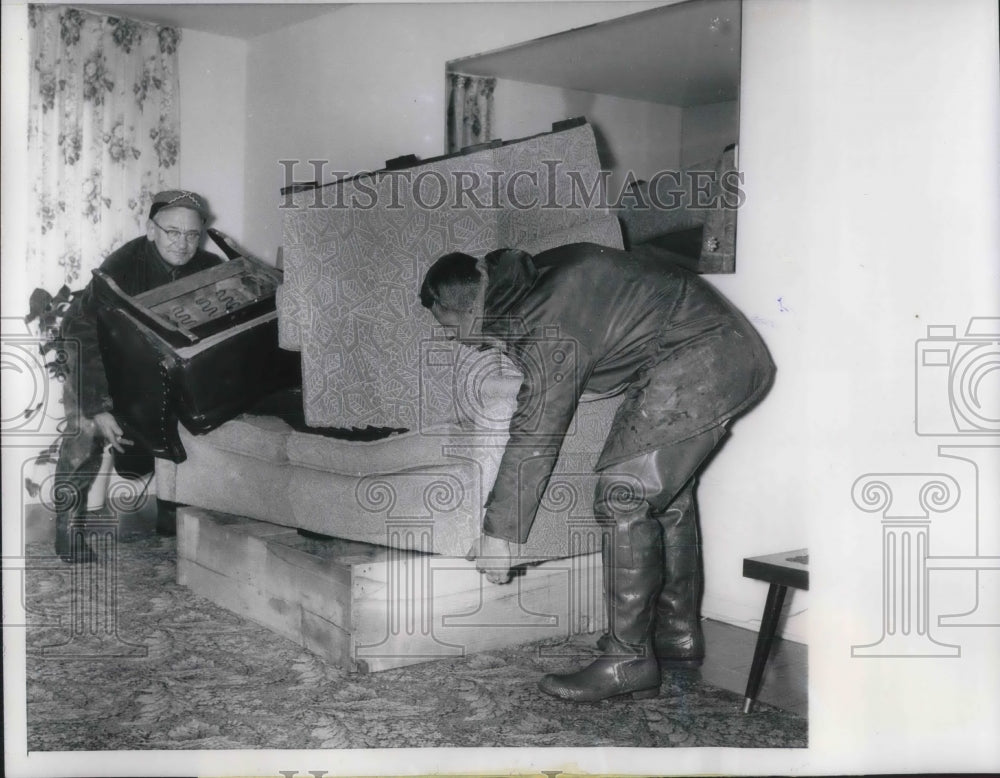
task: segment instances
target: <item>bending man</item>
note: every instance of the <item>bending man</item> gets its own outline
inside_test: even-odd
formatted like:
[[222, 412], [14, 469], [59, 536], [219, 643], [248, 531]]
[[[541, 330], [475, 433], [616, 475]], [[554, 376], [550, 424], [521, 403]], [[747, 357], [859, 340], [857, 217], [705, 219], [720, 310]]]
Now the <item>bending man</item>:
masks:
[[600, 474], [595, 497], [595, 516], [613, 537], [603, 556], [609, 631], [599, 643], [604, 654], [580, 672], [545, 676], [539, 684], [543, 692], [568, 700], [591, 701], [628, 693], [644, 697], [659, 694], [660, 663], [700, 663], [705, 653], [699, 611], [702, 573], [694, 491], [696, 471], [724, 437], [726, 424], [761, 400], [773, 380], [774, 366], [761, 339], [743, 315], [704, 280], [659, 258], [579, 242], [534, 255], [503, 248], [480, 260], [458, 252], [441, 257], [427, 272], [421, 288], [421, 303], [461, 341], [474, 345], [497, 344], [521, 367], [524, 377], [510, 426], [510, 436], [486, 507], [476, 566], [497, 584], [510, 579], [511, 545], [526, 542], [565, 435], [583, 392], [626, 391], [596, 466]]

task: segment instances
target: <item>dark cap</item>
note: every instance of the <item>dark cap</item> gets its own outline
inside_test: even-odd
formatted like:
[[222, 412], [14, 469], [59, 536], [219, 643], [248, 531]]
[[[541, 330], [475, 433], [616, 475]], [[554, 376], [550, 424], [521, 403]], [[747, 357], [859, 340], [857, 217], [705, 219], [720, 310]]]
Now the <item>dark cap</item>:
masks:
[[159, 211], [171, 208], [181, 207], [196, 211], [206, 223], [210, 218], [211, 214], [205, 199], [196, 193], [183, 190], [167, 190], [158, 193], [153, 197], [149, 213], [149, 218], [153, 218]]

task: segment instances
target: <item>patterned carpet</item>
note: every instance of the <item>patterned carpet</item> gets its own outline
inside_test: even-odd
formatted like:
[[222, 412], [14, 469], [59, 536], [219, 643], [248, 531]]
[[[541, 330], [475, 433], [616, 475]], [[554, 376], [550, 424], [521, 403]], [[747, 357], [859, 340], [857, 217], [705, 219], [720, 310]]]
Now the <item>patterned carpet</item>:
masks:
[[[145, 534], [122, 537], [118, 547], [118, 607], [85, 593], [112, 590], [94, 578], [95, 564], [72, 566], [47, 558], [49, 546], [29, 546], [29, 555], [38, 555], [26, 578], [26, 603], [29, 613], [27, 672], [28, 751], [263, 748], [274, 749], [435, 747], [461, 746], [806, 747], [808, 723], [799, 716], [762, 704], [749, 716], [741, 714], [741, 697], [703, 684], [696, 673], [665, 675], [660, 698], [638, 702], [625, 697], [594, 704], [567, 704], [540, 694], [535, 686], [542, 673], [579, 666], [580, 659], [539, 654], [540, 643], [368, 675], [352, 675], [326, 664], [288, 640], [220, 608], [175, 583], [176, 541]], [[73, 590], [92, 598], [86, 608], [74, 610]], [[587, 653], [594, 642], [592, 637], [574, 640], [574, 648]], [[119, 617], [94, 618], [115, 611]]]

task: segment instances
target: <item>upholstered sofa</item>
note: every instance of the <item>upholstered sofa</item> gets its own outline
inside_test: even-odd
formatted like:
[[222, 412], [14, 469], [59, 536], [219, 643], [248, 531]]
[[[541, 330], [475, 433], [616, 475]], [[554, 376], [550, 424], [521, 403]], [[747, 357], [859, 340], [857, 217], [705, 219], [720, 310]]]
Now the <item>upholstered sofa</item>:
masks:
[[[156, 486], [159, 499], [198, 506], [350, 540], [405, 547], [415, 528], [429, 529], [430, 545], [416, 550], [463, 557], [480, 530], [482, 506], [494, 480], [506, 436], [470, 425], [446, 424], [369, 441], [349, 441], [296, 429], [278, 416], [243, 415], [202, 436], [180, 431], [187, 458], [182, 464], [157, 459]], [[591, 400], [581, 405], [543, 500], [530, 540], [521, 550], [521, 561], [557, 558], [596, 550], [591, 507], [596, 480], [593, 469], [620, 397]], [[513, 408], [513, 391], [506, 391], [490, 410], [496, 419]]]
[[[157, 460], [156, 485], [159, 500], [213, 509], [345, 539], [405, 547], [415, 535], [406, 528], [431, 526], [429, 552], [463, 556], [480, 530], [483, 505], [494, 481], [521, 377], [495, 352], [480, 353], [446, 341], [417, 299], [421, 275], [437, 256], [458, 249], [478, 256], [498, 247], [515, 246], [533, 253], [576, 240], [624, 247], [618, 219], [606, 210], [572, 203], [572, 176], [582, 177], [585, 187], [600, 179], [596, 144], [589, 124], [579, 124], [512, 143], [496, 143], [464, 153], [339, 183], [333, 188], [295, 193], [285, 210], [284, 281], [278, 296], [279, 341], [284, 348], [301, 351], [303, 380], [298, 421], [267, 413], [242, 415], [203, 435], [180, 431], [185, 461]], [[593, 517], [594, 468], [620, 397], [587, 399], [578, 410], [521, 561], [562, 557], [596, 550]], [[454, 182], [478, 193], [479, 208], [464, 202], [434, 208], [439, 188]], [[500, 181], [500, 201], [487, 202], [488, 192], [468, 188], [469, 175], [485, 186]], [[546, 198], [551, 208], [520, 208], [533, 199]], [[350, 433], [376, 429], [385, 436]]]
[[[185, 461], [157, 460], [156, 487], [160, 501], [193, 505], [345, 539], [408, 548], [418, 536], [421, 551], [462, 557], [480, 531], [483, 506], [495, 478], [521, 378], [496, 352], [479, 353], [445, 340], [417, 298], [421, 276], [436, 257], [453, 250], [480, 256], [498, 247], [518, 247], [531, 253], [581, 240], [623, 249], [623, 224], [633, 247], [645, 241], [649, 251], [669, 232], [696, 226], [707, 236], [729, 236], [720, 243], [711, 239], [700, 249], [705, 270], [719, 270], [729, 263], [734, 226], [726, 213], [659, 213], [641, 208], [617, 212], [579, 202], [581, 193], [603, 181], [593, 131], [585, 122], [571, 122], [548, 133], [509, 143], [496, 142], [435, 160], [405, 164], [324, 187], [289, 193], [284, 204], [284, 281], [278, 292], [278, 341], [284, 349], [301, 352], [302, 388], [282, 397], [286, 413], [260, 411], [242, 415], [201, 436], [180, 429]], [[600, 538], [592, 513], [596, 463], [615, 412], [623, 397], [584, 398], [569, 431], [521, 561], [564, 557], [599, 550]], [[691, 262], [664, 251], [663, 261]], [[731, 153], [717, 163], [731, 170]]]

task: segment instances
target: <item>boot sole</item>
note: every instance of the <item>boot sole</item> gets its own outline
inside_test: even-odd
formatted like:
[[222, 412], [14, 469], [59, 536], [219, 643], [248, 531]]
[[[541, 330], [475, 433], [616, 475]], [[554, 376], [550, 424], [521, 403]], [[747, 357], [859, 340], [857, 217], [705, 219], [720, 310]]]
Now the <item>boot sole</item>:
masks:
[[594, 699], [582, 699], [555, 693], [547, 689], [541, 684], [539, 684], [539, 690], [545, 694], [554, 698], [565, 702], [586, 703], [597, 703], [607, 699], [630, 696], [634, 700], [643, 700], [657, 698], [660, 694], [660, 685], [646, 689], [631, 691], [624, 691]]
[[546, 694], [552, 698], [566, 702], [581, 704], [592, 704], [601, 702], [605, 700], [628, 696], [637, 701], [658, 698], [660, 695], [660, 688], [655, 688], [631, 692], [624, 692], [597, 699], [580, 699], [558, 695], [542, 690]]

